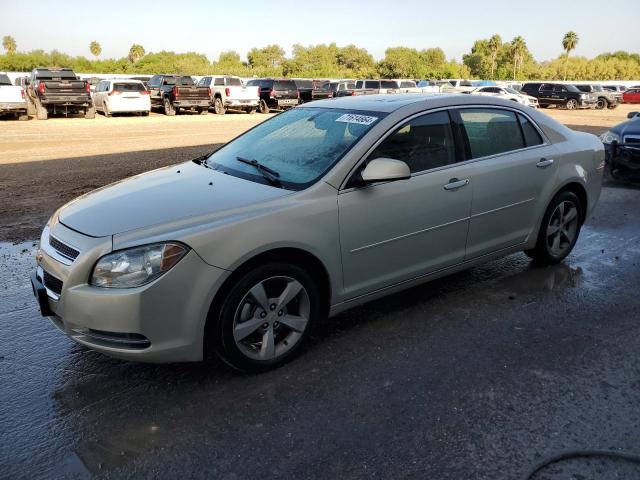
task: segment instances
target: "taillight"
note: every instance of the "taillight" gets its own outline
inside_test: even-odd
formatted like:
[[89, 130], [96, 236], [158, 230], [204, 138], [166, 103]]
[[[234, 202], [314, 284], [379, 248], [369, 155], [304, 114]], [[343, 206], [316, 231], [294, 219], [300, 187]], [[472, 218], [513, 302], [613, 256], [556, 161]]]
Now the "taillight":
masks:
[[208, 96], [211, 97], [212, 93], [211, 89], [212, 88], [208, 87]]
[[144, 89], [143, 90], [139, 92], [142, 95], [148, 95], [151, 93], [148, 90]]
[[298, 100], [300, 97], [300, 91], [298, 90], [296, 91], [297, 95]]
[[40, 82], [38, 86], [38, 91], [39, 89], [40, 94], [44, 94], [45, 88], [45, 87], [44, 83]]
[[231, 92], [229, 87], [225, 88], [225, 95], [226, 97], [230, 97], [231, 96]]
[[25, 97], [25, 94], [24, 89], [21, 88], [20, 90], [21, 96], [24, 100]]
[[178, 87], [176, 86], [175, 85], [172, 89], [172, 96], [175, 98], [177, 98], [179, 95]]
[[261, 94], [261, 87], [257, 87], [257, 92], [259, 98]]
[[273, 88], [271, 89], [269, 94], [270, 98], [274, 98], [275, 97], [275, 93]]
[[85, 82], [85, 87], [86, 93], [90, 93], [90, 84], [87, 82]]

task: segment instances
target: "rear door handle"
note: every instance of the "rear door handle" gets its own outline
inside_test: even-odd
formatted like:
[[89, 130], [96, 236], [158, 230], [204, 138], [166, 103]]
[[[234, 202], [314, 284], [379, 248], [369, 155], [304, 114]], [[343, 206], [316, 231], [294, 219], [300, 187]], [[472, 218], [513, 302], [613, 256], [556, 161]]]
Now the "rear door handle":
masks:
[[555, 160], [551, 159], [542, 158], [536, 165], [539, 168], [545, 168], [553, 164]]
[[460, 180], [456, 178], [451, 178], [453, 179], [450, 179], [448, 184], [444, 185], [444, 189], [447, 190], [456, 190], [463, 187], [467, 186], [469, 183], [469, 179], [466, 179]]

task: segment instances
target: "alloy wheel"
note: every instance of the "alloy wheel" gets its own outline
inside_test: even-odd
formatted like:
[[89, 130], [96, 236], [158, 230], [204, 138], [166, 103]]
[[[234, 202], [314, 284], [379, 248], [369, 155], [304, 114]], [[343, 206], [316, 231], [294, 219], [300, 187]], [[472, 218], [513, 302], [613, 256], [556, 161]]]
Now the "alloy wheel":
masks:
[[574, 110], [578, 107], [577, 102], [575, 99], [569, 99], [566, 104], [566, 108], [569, 110]]
[[265, 279], [254, 285], [243, 297], [236, 310], [233, 325], [233, 337], [237, 347], [246, 356], [257, 361], [268, 361], [276, 359], [292, 349], [302, 338], [310, 317], [310, 300], [308, 292], [300, 282], [293, 278], [286, 276], [277, 276]]
[[577, 206], [569, 200], [565, 200], [557, 205], [550, 217], [546, 232], [547, 242], [547, 247], [551, 255], [555, 257], [561, 257], [571, 248], [577, 236], [579, 219]]

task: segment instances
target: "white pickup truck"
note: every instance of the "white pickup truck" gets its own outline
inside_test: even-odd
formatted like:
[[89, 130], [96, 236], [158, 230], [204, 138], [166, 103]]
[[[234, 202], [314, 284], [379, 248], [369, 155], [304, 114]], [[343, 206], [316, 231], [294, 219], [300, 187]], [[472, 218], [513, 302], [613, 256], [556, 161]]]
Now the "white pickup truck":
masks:
[[27, 105], [24, 89], [21, 86], [13, 86], [7, 74], [0, 74], [0, 116], [10, 115], [19, 120], [28, 120]]
[[255, 112], [259, 104], [259, 87], [255, 86], [244, 86], [241, 79], [235, 76], [204, 76], [198, 83], [199, 86], [206, 86], [210, 88], [211, 103], [216, 114], [225, 114], [228, 109], [243, 110], [251, 114]]

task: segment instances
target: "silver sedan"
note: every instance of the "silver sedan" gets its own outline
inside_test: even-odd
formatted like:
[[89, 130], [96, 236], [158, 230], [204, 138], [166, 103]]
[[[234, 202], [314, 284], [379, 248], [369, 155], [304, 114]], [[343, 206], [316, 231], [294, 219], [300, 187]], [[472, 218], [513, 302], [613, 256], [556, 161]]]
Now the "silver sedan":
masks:
[[214, 353], [241, 370], [261, 371], [282, 364], [300, 351], [313, 326], [322, 319], [359, 304], [521, 250], [543, 265], [562, 261], [573, 250], [582, 225], [599, 198], [604, 160], [603, 145], [595, 136], [571, 130], [539, 112], [510, 101], [478, 96], [403, 94], [341, 98], [316, 102], [282, 113], [252, 129], [208, 156], [127, 179], [77, 198], [56, 211], [43, 230], [32, 282], [42, 313], [74, 341], [118, 358], [152, 362], [196, 361]]

